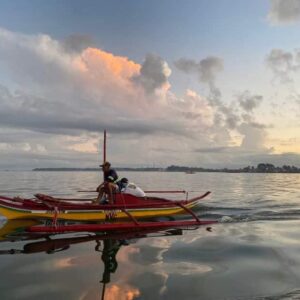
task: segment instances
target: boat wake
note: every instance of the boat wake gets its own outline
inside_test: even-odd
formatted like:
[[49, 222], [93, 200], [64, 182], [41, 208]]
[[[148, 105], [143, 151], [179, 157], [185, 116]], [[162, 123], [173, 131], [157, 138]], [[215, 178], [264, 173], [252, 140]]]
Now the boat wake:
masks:
[[300, 290], [294, 290], [287, 293], [281, 295], [275, 296], [260, 297], [255, 299], [256, 300], [295, 300], [300, 299]]
[[209, 219], [213, 219], [217, 220], [222, 223], [230, 223], [243, 222], [260, 221], [293, 220], [300, 220], [300, 209], [297, 207], [273, 205], [262, 207], [243, 208], [233, 207], [211, 206], [202, 205], [197, 208], [197, 214], [200, 218]]

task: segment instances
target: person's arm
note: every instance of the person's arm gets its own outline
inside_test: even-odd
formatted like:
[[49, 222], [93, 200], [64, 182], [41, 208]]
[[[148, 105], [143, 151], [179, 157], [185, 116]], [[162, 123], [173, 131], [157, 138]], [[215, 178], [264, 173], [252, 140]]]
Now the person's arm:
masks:
[[112, 182], [112, 183], [116, 181], [118, 178], [118, 176], [115, 170], [111, 169], [108, 175], [107, 180], [108, 182]]

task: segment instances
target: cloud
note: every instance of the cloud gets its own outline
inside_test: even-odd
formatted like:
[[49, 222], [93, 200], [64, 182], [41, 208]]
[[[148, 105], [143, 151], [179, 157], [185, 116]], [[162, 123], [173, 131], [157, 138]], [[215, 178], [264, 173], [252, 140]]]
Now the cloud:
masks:
[[82, 115], [80, 107], [69, 107], [63, 103], [50, 103], [46, 100], [42, 98], [38, 98], [32, 95], [22, 94], [15, 94], [11, 93], [5, 88], [0, 86], [0, 125], [13, 128], [26, 128], [37, 132], [63, 134], [71, 135], [82, 131], [93, 132], [101, 132], [105, 127], [109, 132], [121, 134], [129, 132], [144, 135], [156, 133], [167, 132], [181, 135], [185, 134], [180, 125], [180, 122], [158, 118], [145, 119], [136, 117], [133, 119], [118, 114], [111, 112], [109, 116], [105, 116], [102, 111], [94, 111], [90, 108], [82, 109], [86, 113]]
[[204, 59], [199, 62], [199, 70], [200, 80], [204, 82], [208, 82], [209, 83], [215, 81], [216, 74], [223, 70], [223, 60], [217, 57], [215, 57], [211, 56]]
[[300, 19], [300, 1], [298, 0], [270, 0], [270, 10], [267, 17], [270, 23], [274, 25], [288, 24], [292, 24], [299, 21]]
[[0, 128], [0, 168], [17, 169], [25, 169], [44, 166], [42, 167], [52, 166], [56, 167], [63, 166], [90, 166], [97, 165], [97, 147], [94, 147], [94, 151], [80, 152], [72, 149], [73, 145], [83, 143], [88, 140], [88, 141], [95, 140], [99, 143], [99, 136], [96, 137], [91, 135], [87, 136], [79, 136], [72, 139], [66, 135], [50, 134], [41, 134], [37, 132], [26, 130], [20, 128], [16, 129], [10, 128]]
[[205, 147], [201, 148], [195, 149], [195, 152], [204, 153], [222, 153], [228, 151], [228, 149], [230, 149], [233, 147]]
[[[216, 85], [216, 78], [217, 74], [223, 70], [223, 61], [221, 58], [213, 56], [208, 56], [198, 62], [192, 59], [186, 58], [181, 58], [174, 62], [174, 64], [178, 69], [187, 74], [196, 74], [199, 81], [208, 85], [209, 90], [209, 94], [207, 98], [212, 106], [216, 107], [223, 112], [220, 114], [216, 114], [216, 125], [220, 120], [220, 118], [224, 111], [226, 109], [221, 100], [221, 93], [220, 89]], [[232, 127], [234, 126], [235, 118], [232, 114], [227, 117], [229, 126]]]
[[[15, 128], [27, 128], [34, 131], [62, 134], [74, 134], [81, 131], [98, 132], [106, 128], [111, 132], [146, 134], [167, 132], [175, 134], [189, 134], [187, 117], [193, 118], [197, 127], [205, 125], [212, 116], [212, 112], [208, 104], [200, 97], [194, 96], [190, 93], [180, 98], [170, 92], [168, 78], [171, 72], [166, 62], [157, 55], [148, 54], [142, 66], [126, 57], [117, 56], [96, 48], [84, 48], [80, 53], [68, 52], [63, 44], [46, 35], [26, 35], [0, 29], [0, 59], [3, 66], [9, 73], [11, 80], [17, 82], [21, 89], [14, 91], [4, 87], [0, 87], [0, 124]], [[198, 115], [198, 122], [194, 119]]]
[[239, 95], [238, 98], [239, 103], [245, 112], [249, 113], [253, 112], [254, 109], [258, 107], [263, 100], [263, 96], [259, 95], [252, 95], [249, 91], [245, 91]]
[[271, 51], [266, 57], [265, 62], [266, 60], [266, 65], [271, 69], [274, 75], [274, 79], [279, 81], [281, 83], [287, 83], [292, 82], [292, 77], [293, 73], [299, 70], [300, 64], [300, 51], [298, 50], [293, 51], [295, 52], [290, 52], [280, 49], [272, 49]]
[[227, 113], [226, 119], [226, 123], [229, 129], [234, 129], [236, 128], [238, 123], [240, 119], [239, 116], [236, 115], [232, 113], [228, 114]]
[[[132, 76], [139, 74], [140, 65], [125, 57], [115, 56], [100, 49], [90, 48], [85, 49], [78, 55], [68, 53], [60, 43], [45, 35], [32, 36], [15, 33], [0, 29], [0, 62], [10, 75], [11, 80], [17, 82], [20, 87], [19, 91], [10, 94], [7, 89], [1, 88], [2, 121], [10, 125], [16, 125], [40, 128], [46, 127], [69, 128], [88, 130], [100, 129], [113, 118], [121, 117], [130, 120], [129, 115], [134, 114], [136, 118], [141, 119], [143, 106], [147, 106], [147, 99], [139, 95], [131, 81]], [[17, 115], [22, 112], [23, 121]], [[10, 99], [4, 102], [4, 98]], [[122, 122], [120, 129], [124, 127]]]
[[210, 56], [204, 59], [203, 59], [198, 62], [194, 60], [185, 58], [181, 58], [173, 63], [180, 70], [186, 73], [197, 73], [200, 81], [203, 82], [211, 84], [215, 82], [216, 76], [219, 72], [223, 70], [223, 61], [220, 57]]
[[[263, 129], [256, 126], [252, 126], [255, 122], [250, 114], [259, 105], [262, 100], [262, 96], [258, 95], [252, 95], [248, 90], [238, 96], [238, 104], [248, 114], [247, 118], [240, 113], [239, 108], [236, 103], [226, 104], [222, 101], [220, 91], [216, 86], [215, 81], [218, 73], [223, 70], [223, 60], [220, 58], [211, 56], [197, 62], [191, 59], [182, 58], [176, 61], [175, 65], [177, 68], [185, 73], [192, 73], [197, 74], [200, 82], [203, 82], [208, 84], [210, 92], [208, 99], [215, 111], [214, 118], [214, 141], [218, 143], [218, 146], [208, 147], [212, 149], [224, 150], [231, 140], [231, 136], [230, 132], [234, 130], [242, 135], [241, 143], [240, 147], [243, 148], [249, 147], [253, 150], [263, 150], [266, 136], [266, 133]], [[224, 140], [225, 144], [220, 144], [220, 140]], [[251, 138], [256, 138], [256, 141], [251, 142]]]
[[259, 150], [257, 151], [267, 150], [267, 149], [264, 144], [265, 143], [266, 135], [264, 128], [260, 127], [247, 123], [242, 123], [239, 127], [239, 132], [243, 134], [244, 136], [241, 145], [241, 149], [245, 149], [248, 151]]
[[144, 88], [147, 93], [152, 94], [158, 89], [165, 87], [168, 89], [169, 85], [168, 78], [171, 74], [171, 70], [166, 62], [162, 58], [157, 55], [152, 54], [148, 54], [145, 59], [142, 65], [139, 75], [133, 76], [133, 81], [139, 84]]
[[72, 34], [62, 41], [62, 45], [66, 51], [67, 52], [72, 53], [72, 52], [76, 53], [80, 53], [84, 50], [95, 46], [95, 43], [91, 36], [87, 35], [79, 34]]

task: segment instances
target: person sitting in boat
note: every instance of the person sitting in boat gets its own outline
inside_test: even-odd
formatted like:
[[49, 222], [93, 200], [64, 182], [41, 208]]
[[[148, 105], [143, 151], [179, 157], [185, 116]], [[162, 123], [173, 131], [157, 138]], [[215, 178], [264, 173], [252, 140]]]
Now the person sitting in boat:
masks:
[[129, 183], [128, 179], [126, 178], [122, 178], [121, 180], [117, 182], [118, 187], [119, 191], [120, 192], [125, 194], [129, 194], [133, 195], [137, 197], [145, 197], [146, 195], [144, 191], [139, 187], [137, 186], [133, 183]]
[[128, 182], [129, 182], [127, 178], [123, 177], [122, 179], [116, 182], [116, 183], [118, 187], [119, 192], [121, 192], [125, 189], [128, 184]]
[[99, 193], [97, 199], [96, 198], [96, 203], [100, 203], [105, 192], [107, 195], [109, 204], [113, 204], [113, 192], [117, 191], [117, 187], [116, 183], [118, 179], [118, 177], [117, 173], [113, 168], [112, 170], [111, 165], [108, 161], [103, 164], [99, 166], [103, 168], [102, 169], [104, 174], [104, 181], [97, 187], [96, 191]]

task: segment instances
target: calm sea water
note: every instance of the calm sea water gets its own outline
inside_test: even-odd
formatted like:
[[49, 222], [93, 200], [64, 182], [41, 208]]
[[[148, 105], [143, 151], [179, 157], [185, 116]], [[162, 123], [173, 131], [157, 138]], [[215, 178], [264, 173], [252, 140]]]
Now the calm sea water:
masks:
[[[104, 290], [106, 299], [213, 299], [300, 299], [300, 174], [229, 174], [207, 173], [188, 174], [178, 173], [150, 173], [130, 172], [121, 174], [145, 189], [183, 189], [192, 191], [190, 197], [208, 190], [212, 191], [211, 196], [203, 201], [197, 212], [200, 217], [217, 219], [221, 223], [213, 226], [212, 233], [202, 228], [191, 231], [184, 231], [182, 235], [147, 237], [116, 241], [97, 242], [81, 234], [63, 236], [66, 238], [74, 238], [78, 242], [67, 246], [55, 247], [61, 251], [53, 251], [42, 248], [34, 248], [31, 241], [0, 241], [0, 299], [101, 299]], [[38, 192], [54, 195], [85, 197], [76, 190], [94, 188], [100, 180], [100, 175], [95, 172], [0, 172], [0, 193], [8, 196], [17, 195], [26, 197]], [[102, 251], [104, 246], [112, 251], [108, 256]], [[33, 242], [48, 241], [41, 238]], [[0, 219], [1, 224], [5, 227], [5, 221]], [[12, 248], [14, 254], [7, 254]]]

